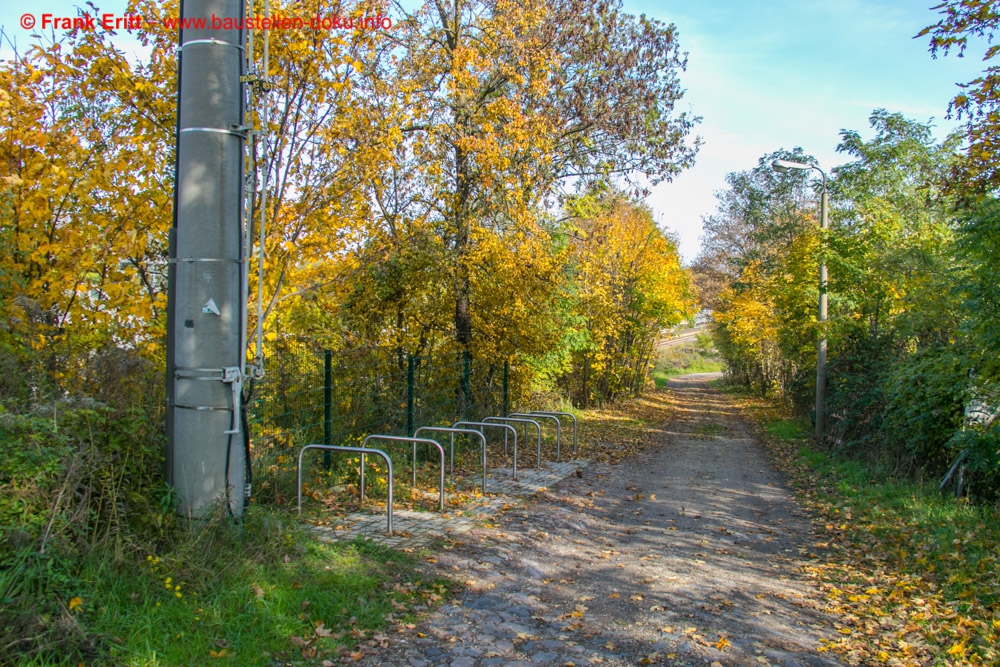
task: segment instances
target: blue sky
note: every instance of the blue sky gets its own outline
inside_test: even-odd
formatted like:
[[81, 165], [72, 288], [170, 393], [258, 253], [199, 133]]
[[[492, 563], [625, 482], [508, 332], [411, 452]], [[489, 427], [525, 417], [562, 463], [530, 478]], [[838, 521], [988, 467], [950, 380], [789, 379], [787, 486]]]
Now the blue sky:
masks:
[[[971, 80], [982, 70], [981, 49], [973, 49], [968, 58], [930, 58], [926, 38], [912, 39], [922, 28], [935, 21], [934, 0], [744, 0], [623, 0], [627, 12], [642, 13], [677, 25], [681, 47], [690, 54], [688, 68], [681, 80], [687, 92], [679, 107], [704, 118], [695, 131], [706, 141], [694, 167], [671, 183], [658, 185], [648, 200], [663, 226], [678, 235], [682, 255], [689, 261], [698, 253], [702, 217], [714, 209], [713, 192], [725, 188], [725, 173], [752, 168], [760, 156], [777, 149], [799, 146], [817, 158], [826, 171], [844, 161], [835, 150], [841, 129], [855, 129], [867, 136], [869, 113], [881, 107], [921, 121], [934, 120], [941, 136], [955, 125], [944, 116], [957, 82]], [[39, 19], [42, 12], [72, 16], [82, 2], [70, 0], [39, 0], [29, 6], [7, 3], [0, 11], [0, 26], [24, 48], [30, 32], [18, 26], [21, 13], [31, 10]], [[102, 0], [101, 10], [122, 14], [126, 0]], [[122, 34], [117, 43], [127, 51], [136, 48]]]
[[683, 256], [690, 261], [698, 252], [702, 216], [714, 211], [713, 192], [725, 188], [725, 173], [753, 168], [760, 156], [780, 148], [803, 147], [826, 171], [846, 160], [836, 152], [840, 129], [854, 129], [870, 137], [868, 117], [875, 108], [886, 108], [923, 122], [933, 119], [940, 137], [956, 126], [945, 118], [948, 103], [957, 90], [956, 83], [972, 80], [982, 69], [982, 49], [971, 47], [968, 58], [930, 58], [927, 38], [912, 39], [921, 29], [937, 21], [933, 0], [816, 0], [809, 2], [782, 0], [757, 1], [625, 0], [626, 9], [676, 24], [682, 48], [689, 53], [688, 70], [681, 78], [687, 92], [680, 108], [704, 117], [696, 132], [706, 141], [694, 167], [671, 183], [658, 185], [649, 200], [663, 226], [678, 234]]

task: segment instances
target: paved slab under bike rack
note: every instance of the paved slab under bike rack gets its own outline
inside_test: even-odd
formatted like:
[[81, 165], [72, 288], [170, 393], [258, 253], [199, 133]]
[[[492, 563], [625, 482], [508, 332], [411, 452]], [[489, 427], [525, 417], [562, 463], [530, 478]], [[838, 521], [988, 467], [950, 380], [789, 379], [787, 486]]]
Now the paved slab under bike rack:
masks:
[[[472, 528], [478, 521], [497, 513], [510, 502], [538, 492], [573, 474], [576, 470], [588, 466], [586, 459], [561, 462], [545, 462], [540, 469], [533, 468], [519, 471], [517, 480], [512, 479], [511, 469], [489, 469], [490, 484], [488, 493], [479, 500], [460, 507], [446, 509], [447, 517], [437, 513], [396, 509], [393, 514], [394, 535], [386, 535], [384, 515], [380, 513], [355, 512], [344, 517], [330, 517], [330, 525], [314, 526], [313, 530], [325, 541], [349, 541], [361, 536], [383, 545], [398, 548], [411, 548], [425, 545], [438, 538], [465, 532]], [[466, 479], [470, 489], [478, 488], [481, 481], [479, 475]]]

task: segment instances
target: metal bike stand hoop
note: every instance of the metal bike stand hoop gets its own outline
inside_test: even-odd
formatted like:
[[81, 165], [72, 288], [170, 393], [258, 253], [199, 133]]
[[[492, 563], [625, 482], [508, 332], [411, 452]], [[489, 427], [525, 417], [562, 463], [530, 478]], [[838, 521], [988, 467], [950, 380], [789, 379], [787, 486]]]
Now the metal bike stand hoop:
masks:
[[[488, 427], [501, 428], [505, 429], [505, 446], [507, 439], [508, 431], [513, 434], [513, 479], [517, 481], [517, 433], [516, 428], [508, 424], [504, 424], [481, 422], [460, 421], [452, 424], [453, 428], [468, 426], [474, 426], [482, 428]], [[453, 465], [454, 453], [453, 442], [452, 443], [452, 467]], [[506, 453], [506, 445], [505, 447], [505, 455]]]
[[[443, 447], [434, 440], [423, 438], [374, 434], [368, 436], [363, 440], [362, 445], [366, 445], [370, 440], [376, 440], [394, 442], [411, 442], [414, 446], [414, 459], [415, 461], [416, 444], [433, 444], [439, 450], [440, 456], [440, 479], [439, 502], [440, 509], [443, 513], [444, 508], [445, 490], [445, 456]], [[364, 500], [364, 473], [365, 461], [364, 454], [362, 454], [361, 465], [361, 478], [360, 482], [361, 490], [361, 499]]]
[[[331, 445], [312, 444], [304, 446], [299, 452], [297, 467], [297, 510], [301, 515], [302, 503], [303, 469], [302, 464], [304, 452], [311, 449], [330, 451], [356, 452], [361, 454], [362, 460], [362, 481], [364, 473], [364, 455], [369, 454], [379, 455], [386, 461], [388, 470], [387, 530], [387, 534], [392, 535], [393, 517], [392, 510], [394, 493], [393, 482], [393, 471], [391, 459], [384, 451], [365, 447], [339, 446]], [[363, 499], [363, 480], [361, 490], [361, 498]]]
[[571, 413], [567, 412], [533, 410], [529, 414], [560, 416], [568, 417], [573, 420], [573, 451], [574, 457], [577, 453], [578, 433], [578, 424], [576, 416]]
[[528, 424], [534, 425], [536, 429], [537, 435], [536, 468], [540, 468], [541, 464], [541, 434], [542, 430], [540, 425], [536, 420], [525, 418], [503, 417], [490, 416], [482, 419], [483, 422], [504, 423], [524, 423], [525, 440], [527, 440], [527, 428]]
[[561, 463], [561, 422], [559, 418], [553, 415], [538, 413], [525, 413], [515, 412], [507, 415], [509, 417], [542, 418], [554, 420], [556, 427], [557, 449], [557, 461]]
[[[487, 445], [485, 435], [476, 430], [444, 427], [428, 427], [424, 426], [417, 429], [414, 434], [415, 436], [424, 431], [447, 433], [451, 434], [451, 443], [452, 465], [454, 456], [454, 434], [474, 434], [479, 437], [482, 445], [482, 461], [483, 469], [482, 492], [486, 494], [487, 484], [487, 453], [486, 449]], [[414, 478], [416, 474], [416, 449], [414, 445], [414, 458], [413, 462]], [[442, 447], [442, 480], [443, 478], [444, 456]]]

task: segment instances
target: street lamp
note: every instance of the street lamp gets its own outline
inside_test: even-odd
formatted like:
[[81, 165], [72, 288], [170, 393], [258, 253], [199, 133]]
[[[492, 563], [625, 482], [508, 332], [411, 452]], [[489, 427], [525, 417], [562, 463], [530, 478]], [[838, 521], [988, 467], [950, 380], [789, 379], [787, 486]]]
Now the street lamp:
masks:
[[[819, 334], [817, 358], [816, 403], [815, 436], [822, 441], [824, 427], [824, 405], [825, 401], [827, 342], [824, 325], [827, 320], [827, 271], [825, 261], [821, 252], [819, 263], [819, 295], [818, 312]], [[787, 173], [791, 171], [799, 171], [814, 170], [819, 171], [822, 176], [820, 227], [824, 232], [828, 229], [828, 208], [827, 177], [824, 171], [818, 167], [808, 164], [779, 159], [772, 162], [772, 168], [781, 173]]]

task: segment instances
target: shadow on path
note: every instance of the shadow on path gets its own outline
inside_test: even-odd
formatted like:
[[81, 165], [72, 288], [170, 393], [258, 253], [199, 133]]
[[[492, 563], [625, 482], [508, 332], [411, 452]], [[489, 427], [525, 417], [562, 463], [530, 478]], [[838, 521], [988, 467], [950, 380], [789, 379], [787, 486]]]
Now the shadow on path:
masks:
[[701, 374], [671, 379], [669, 386], [671, 409], [653, 429], [654, 442], [642, 455], [620, 466], [594, 464], [553, 487], [535, 501], [502, 516], [500, 528], [473, 530], [465, 545], [439, 554], [437, 567], [468, 585], [460, 598], [430, 613], [416, 628], [364, 660], [369, 664], [465, 667], [588, 664], [751, 665], [838, 665], [832, 655], [816, 652], [820, 638], [833, 636], [830, 621], [819, 609], [818, 595], [799, 572], [808, 563], [813, 542], [808, 521], [729, 398], [708, 384], [719, 374]]

